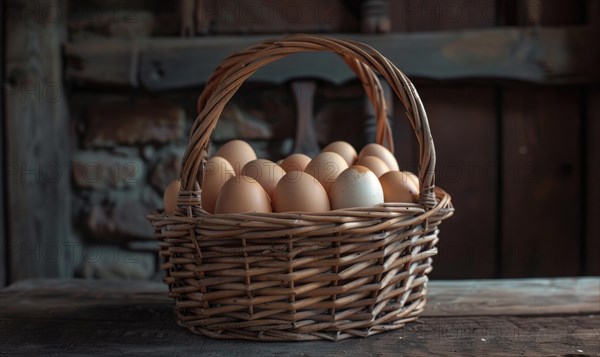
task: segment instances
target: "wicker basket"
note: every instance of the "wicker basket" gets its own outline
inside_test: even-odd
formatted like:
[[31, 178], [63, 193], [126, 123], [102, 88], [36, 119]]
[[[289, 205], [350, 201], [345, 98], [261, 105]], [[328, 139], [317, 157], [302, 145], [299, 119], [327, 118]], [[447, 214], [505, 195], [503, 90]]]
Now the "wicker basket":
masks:
[[[182, 187], [175, 216], [158, 212], [149, 216], [160, 243], [160, 254], [166, 274], [165, 281], [174, 300], [178, 323], [195, 333], [216, 338], [281, 341], [326, 339], [335, 341], [357, 336], [363, 337], [403, 327], [406, 323], [417, 319], [426, 302], [428, 274], [432, 269], [432, 257], [437, 254], [438, 224], [453, 213], [449, 195], [434, 185], [435, 151], [425, 111], [416, 90], [406, 76], [376, 50], [361, 43], [311, 35], [292, 35], [277, 41], [267, 41], [228, 57], [213, 73], [198, 101], [199, 114], [193, 126], [181, 173]], [[382, 75], [403, 103], [420, 145], [419, 176], [421, 183], [419, 204], [398, 203], [317, 213], [208, 214], [201, 209], [199, 184], [202, 180], [210, 136], [225, 105], [249, 76], [265, 65], [294, 53], [328, 51], [339, 55], [358, 76], [375, 108], [378, 124], [377, 142], [393, 147], [380, 83], [375, 73]]]

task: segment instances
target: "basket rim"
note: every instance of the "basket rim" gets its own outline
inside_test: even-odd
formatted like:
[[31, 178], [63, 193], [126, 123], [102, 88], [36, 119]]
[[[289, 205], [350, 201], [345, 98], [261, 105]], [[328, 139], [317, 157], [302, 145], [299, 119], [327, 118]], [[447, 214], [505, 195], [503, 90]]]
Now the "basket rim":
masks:
[[[196, 213], [194, 217], [178, 214], [179, 208], [175, 214], [169, 215], [165, 213], [164, 209], [160, 209], [153, 212], [146, 217], [152, 221], [169, 220], [176, 222], [186, 223], [197, 220], [197, 218], [221, 219], [234, 220], [241, 220], [250, 221], [253, 217], [260, 218], [267, 218], [287, 220], [311, 220], [315, 221], [321, 218], [338, 218], [337, 222], [351, 221], [362, 216], [366, 218], [392, 218], [400, 214], [404, 215], [410, 212], [417, 214], [414, 218], [420, 221], [436, 215], [444, 209], [448, 210], [452, 213], [454, 209], [451, 202], [451, 195], [441, 188], [436, 186], [434, 189], [436, 196], [436, 205], [430, 209], [426, 209], [421, 203], [389, 202], [367, 207], [356, 207], [320, 212], [259, 212], [237, 213], [228, 213], [212, 214], [202, 210]], [[182, 194], [197, 194], [197, 191], [186, 192], [182, 190]]]

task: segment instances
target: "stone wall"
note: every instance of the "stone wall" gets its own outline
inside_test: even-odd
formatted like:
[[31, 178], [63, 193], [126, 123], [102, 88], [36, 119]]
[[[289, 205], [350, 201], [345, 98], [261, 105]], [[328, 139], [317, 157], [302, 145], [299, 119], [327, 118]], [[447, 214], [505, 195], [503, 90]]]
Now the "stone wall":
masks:
[[[68, 94], [71, 117], [72, 171], [72, 219], [77, 247], [83, 251], [75, 253], [76, 275], [89, 278], [112, 277], [139, 279], [158, 278], [155, 241], [151, 227], [145, 218], [148, 213], [162, 206], [162, 193], [165, 187], [178, 176], [191, 125], [196, 115], [196, 102], [202, 88], [191, 88], [159, 93], [149, 93], [129, 88], [82, 86], [75, 81]], [[213, 136], [212, 152], [226, 141], [240, 138], [250, 142], [259, 157], [279, 160], [293, 151], [296, 128], [296, 102], [289, 83], [278, 85], [247, 82], [225, 109]], [[357, 12], [339, 1], [286, 1], [282, 2], [256, 1], [249, 10], [245, 0], [210, 2], [213, 6], [205, 12], [211, 19], [209, 33], [247, 34], [252, 33], [309, 32], [355, 32], [359, 30]], [[158, 36], [179, 36], [184, 31], [185, 18], [180, 18], [178, 1], [138, 0], [126, 1], [92, 0], [70, 3], [68, 10], [68, 36], [70, 41], [84, 41], [95, 38], [140, 38]], [[340, 86], [319, 83], [315, 99], [314, 117], [317, 121], [318, 140], [324, 145], [331, 139], [344, 138], [358, 145], [363, 144], [362, 129], [365, 123], [362, 88], [356, 83]], [[271, 16], [251, 23], [244, 22], [257, 5], [258, 14]], [[290, 8], [303, 16], [290, 19], [286, 11]]]
[[[201, 89], [192, 89], [156, 94], [72, 91], [71, 96], [72, 130], [74, 149], [72, 177], [73, 196], [72, 205], [74, 230], [81, 242], [84, 252], [75, 272], [79, 276], [89, 278], [159, 279], [160, 275], [155, 250], [157, 246], [150, 225], [146, 219], [147, 214], [162, 206], [162, 193], [167, 184], [178, 177], [190, 128], [195, 118], [195, 103]], [[289, 84], [272, 85], [249, 82], [245, 85], [225, 109], [212, 138], [211, 152], [226, 141], [239, 138], [246, 140], [253, 146], [259, 157], [277, 160], [290, 154], [293, 147], [296, 124], [296, 104]], [[344, 139], [359, 147], [366, 141], [363, 128], [366, 124], [362, 89], [356, 82], [339, 87], [320, 82], [315, 97], [315, 117], [320, 144], [325, 145], [331, 140]]]
[[91, 95], [74, 93], [72, 97], [73, 113], [73, 129], [76, 145], [73, 161], [72, 179], [74, 198], [72, 203], [74, 228], [81, 240], [85, 253], [76, 271], [79, 276], [90, 278], [124, 278], [147, 279], [156, 276], [155, 244], [152, 229], [145, 217], [148, 213], [162, 205], [162, 190], [172, 180], [176, 178], [184, 148], [189, 116], [181, 106], [167, 99], [138, 96]]

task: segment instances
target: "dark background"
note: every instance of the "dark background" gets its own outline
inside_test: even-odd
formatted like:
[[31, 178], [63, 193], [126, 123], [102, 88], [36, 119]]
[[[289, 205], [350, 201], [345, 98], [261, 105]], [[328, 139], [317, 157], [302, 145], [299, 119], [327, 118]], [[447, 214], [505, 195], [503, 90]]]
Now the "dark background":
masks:
[[[195, 18], [193, 10], [180, 12], [181, 1], [135, 0], [6, 0], [2, 2], [2, 155], [0, 215], [2, 252], [0, 286], [20, 279], [50, 277], [160, 279], [153, 231], [144, 216], [162, 205], [162, 189], [177, 176], [187, 136], [196, 114], [196, 100], [208, 76], [226, 55], [268, 38], [276, 38], [288, 33], [325, 33], [366, 42], [381, 51], [413, 80], [427, 111], [438, 155], [437, 184], [452, 195], [457, 214], [443, 224], [432, 277], [440, 279], [600, 275], [600, 237], [594, 229], [599, 214], [600, 105], [599, 66], [600, 0], [489, 0], [289, 1], [247, 0], [203, 1], [202, 16]], [[312, 55], [292, 57], [261, 71], [246, 84], [228, 105], [212, 138], [216, 146], [237, 137], [249, 141], [260, 156], [278, 160], [297, 148], [296, 127], [304, 122], [297, 116], [303, 107], [313, 114], [317, 143], [303, 143], [306, 151], [338, 139], [350, 141], [357, 149], [374, 140], [374, 122], [360, 85], [332, 56]], [[416, 171], [417, 147], [400, 102], [389, 95], [390, 111], [400, 168]], [[181, 0], [193, 9], [195, 1]]]

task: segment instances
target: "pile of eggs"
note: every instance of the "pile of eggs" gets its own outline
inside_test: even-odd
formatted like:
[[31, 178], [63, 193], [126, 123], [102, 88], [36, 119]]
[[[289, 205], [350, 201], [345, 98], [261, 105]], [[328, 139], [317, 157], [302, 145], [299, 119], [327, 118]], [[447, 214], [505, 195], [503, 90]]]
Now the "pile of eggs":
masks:
[[[206, 163], [201, 197], [203, 209], [212, 214], [263, 212], [321, 212], [356, 207], [368, 207], [387, 202], [416, 202], [419, 194], [419, 181], [415, 175], [407, 171], [401, 171], [393, 154], [380, 144], [368, 144], [358, 153], [348, 142], [336, 141], [325, 147], [322, 152], [312, 159], [304, 154], [293, 154], [277, 163], [263, 159], [258, 159], [252, 147], [246, 142], [239, 140], [233, 140], [222, 146]], [[175, 211], [178, 193], [180, 189], [180, 181], [172, 181], [164, 193], [165, 212], [172, 215]]]

